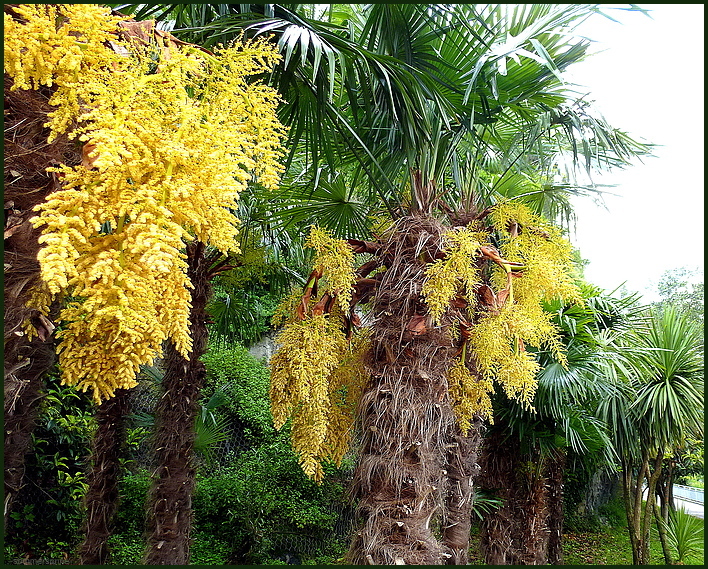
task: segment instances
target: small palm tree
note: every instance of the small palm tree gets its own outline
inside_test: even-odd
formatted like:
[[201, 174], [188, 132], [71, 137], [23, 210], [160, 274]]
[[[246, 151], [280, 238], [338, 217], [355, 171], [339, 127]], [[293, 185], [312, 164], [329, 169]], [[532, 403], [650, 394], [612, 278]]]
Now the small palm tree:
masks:
[[678, 564], [684, 564], [689, 557], [703, 553], [704, 549], [704, 521], [687, 513], [684, 507], [680, 507], [670, 512], [668, 522], [661, 518], [658, 523], [663, 529], [669, 546], [672, 551], [676, 553], [673, 563]]
[[[606, 362], [606, 372], [617, 379], [617, 388], [611, 396], [600, 402], [599, 412], [612, 429], [615, 447], [621, 459], [626, 513], [635, 564], [647, 564], [649, 560], [649, 543], [652, 514], [660, 517], [656, 506], [656, 486], [661, 474], [664, 455], [687, 437], [701, 432], [703, 405], [703, 356], [701, 331], [693, 320], [667, 306], [660, 315], [653, 311], [646, 326], [631, 332], [620, 341], [627, 349], [625, 362], [609, 358]], [[670, 554], [665, 535], [660, 525], [660, 535], [666, 561], [670, 564]], [[648, 488], [646, 508], [642, 509], [644, 482]]]
[[613, 389], [605, 380], [597, 363], [608, 357], [597, 337], [609, 328], [625, 328], [636, 313], [636, 297], [616, 299], [589, 285], [583, 285], [584, 305], [567, 305], [559, 301], [546, 302], [546, 309], [556, 315], [554, 321], [563, 332], [563, 341], [566, 347], [567, 366], [561, 365], [546, 351], [537, 354], [542, 367], [538, 377], [538, 386], [531, 413], [498, 392], [495, 410], [495, 425], [491, 427], [482, 454], [482, 474], [477, 481], [483, 489], [498, 492], [506, 504], [485, 517], [482, 524], [482, 549], [488, 564], [561, 564], [561, 540], [563, 521], [563, 471], [568, 448], [577, 454], [601, 454], [605, 463], [614, 463], [614, 458], [606, 425], [592, 413], [598, 401]]

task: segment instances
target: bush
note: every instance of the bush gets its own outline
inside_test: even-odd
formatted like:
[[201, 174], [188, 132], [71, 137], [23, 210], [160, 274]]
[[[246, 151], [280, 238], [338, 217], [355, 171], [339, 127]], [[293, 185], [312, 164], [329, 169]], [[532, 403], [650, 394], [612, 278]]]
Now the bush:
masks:
[[89, 463], [90, 445], [95, 428], [94, 407], [89, 397], [71, 387], [62, 386], [57, 372], [48, 375], [46, 381], [46, 396], [41, 403], [36, 427], [32, 436], [32, 448], [25, 458], [25, 484], [14, 503], [14, 511], [10, 514], [5, 536], [6, 543], [14, 545], [22, 555], [47, 558], [62, 558], [69, 554], [81, 542], [84, 515], [83, 498], [87, 489], [85, 474]]
[[212, 347], [201, 359], [206, 364], [207, 372], [203, 394], [206, 400], [219, 388], [225, 393], [228, 399], [227, 404], [219, 408], [219, 412], [226, 415], [237, 432], [236, 436], [241, 439], [242, 446], [249, 446], [274, 434], [268, 396], [269, 384], [269, 372], [266, 366], [249, 354], [244, 346], [236, 345]]
[[624, 527], [626, 524], [626, 514], [624, 502], [621, 496], [614, 496], [609, 502], [599, 507], [599, 513], [601, 520], [611, 527]]
[[199, 476], [194, 501], [196, 526], [202, 531], [223, 539], [224, 534], [228, 535], [233, 553], [232, 563], [261, 563], [295, 553], [302, 559], [303, 553], [337, 556], [335, 524], [347, 507], [343, 501], [344, 489], [338, 472], [330, 466], [328, 478], [319, 486], [304, 475], [291, 449], [287, 432], [276, 436], [269, 442], [245, 452], [235, 461], [215, 474]]
[[[227, 401], [214, 409], [215, 415], [228, 417], [230, 424], [238, 427], [233, 434], [239, 444], [231, 444], [231, 455], [221, 453], [218, 467], [203, 465], [198, 469], [193, 505], [194, 511], [194, 540], [192, 546], [192, 563], [206, 565], [235, 564], [314, 564], [330, 563], [342, 556], [348, 539], [346, 523], [353, 512], [344, 499], [345, 470], [326, 466], [326, 480], [319, 486], [304, 475], [291, 448], [287, 426], [277, 433], [273, 427], [268, 396], [269, 370], [242, 347], [238, 346], [211, 348], [203, 357], [207, 370], [206, 389], [202, 392], [207, 399], [219, 388], [227, 394]], [[149, 471], [143, 469], [133, 474], [126, 474], [120, 485], [121, 500], [116, 526], [121, 532], [111, 538], [112, 562], [118, 564], [139, 564], [144, 545], [145, 500], [150, 483]]]

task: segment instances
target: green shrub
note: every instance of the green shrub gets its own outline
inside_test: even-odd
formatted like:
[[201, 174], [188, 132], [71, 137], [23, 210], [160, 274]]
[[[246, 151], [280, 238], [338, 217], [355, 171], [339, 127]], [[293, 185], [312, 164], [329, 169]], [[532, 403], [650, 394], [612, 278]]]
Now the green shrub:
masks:
[[205, 386], [202, 392], [205, 398], [209, 397], [218, 389], [222, 389], [228, 398], [228, 402], [219, 408], [219, 412], [228, 416], [232, 423], [240, 428], [242, 436], [250, 443], [272, 436], [274, 432], [268, 397], [269, 381], [269, 371], [261, 362], [249, 354], [243, 346], [235, 344], [230, 346], [212, 346], [202, 359], [207, 369]]
[[[347, 536], [336, 536], [335, 525], [341, 512], [349, 507], [344, 500], [344, 471], [329, 465], [324, 469], [328, 476], [319, 486], [304, 475], [291, 448], [287, 426], [278, 433], [273, 429], [268, 397], [269, 370], [239, 345], [226, 348], [213, 348], [203, 357], [207, 370], [207, 386], [203, 393], [207, 399], [218, 389], [223, 389], [228, 395], [227, 402], [212, 409], [215, 415], [228, 417], [232, 424], [240, 425], [243, 431], [233, 434], [247, 437], [247, 444], [218, 466], [203, 464], [198, 469], [193, 505], [194, 513], [194, 539], [192, 547], [192, 563], [204, 565], [233, 564], [282, 564], [287, 556], [295, 556], [304, 564], [330, 562], [342, 556]], [[111, 539], [113, 564], [139, 563], [144, 545], [145, 500], [150, 484], [149, 472], [144, 469], [133, 474], [127, 473], [119, 486], [121, 499], [116, 526], [121, 531]]]
[[689, 515], [683, 507], [670, 512], [668, 525], [662, 518], [659, 521], [665, 529], [668, 543], [676, 557], [674, 561], [677, 564], [685, 564], [688, 558], [694, 556], [703, 555], [704, 547], [704, 520]]
[[323, 547], [322, 555], [331, 556], [337, 553], [333, 538], [335, 525], [340, 511], [345, 507], [343, 485], [334, 468], [328, 467], [329, 477], [319, 486], [304, 475], [291, 449], [287, 432], [276, 436], [269, 442], [244, 452], [229, 466], [221, 469], [215, 474], [199, 475], [194, 501], [196, 526], [203, 532], [228, 540], [233, 552], [232, 562], [261, 564], [278, 557], [284, 541], [295, 543], [307, 542], [311, 548]]
[[605, 520], [610, 527], [626, 526], [626, 512], [623, 500], [620, 496], [615, 496], [609, 502], [599, 507], [599, 515]]
[[229, 563], [231, 552], [231, 546], [226, 540], [219, 539], [212, 535], [201, 531], [194, 532], [191, 548], [191, 560], [190, 564], [205, 566], [224, 565]]
[[128, 531], [122, 531], [111, 536], [108, 541], [110, 549], [110, 564], [117, 565], [133, 565], [140, 564], [144, 552], [145, 542], [142, 532]]
[[71, 554], [82, 538], [82, 528], [84, 516], [83, 498], [87, 490], [86, 473], [88, 467], [91, 441], [95, 428], [94, 407], [89, 397], [73, 388], [60, 385], [59, 374], [55, 371], [46, 377], [46, 395], [41, 402], [36, 426], [32, 436], [32, 447], [25, 459], [25, 485], [15, 501], [14, 510], [10, 513], [5, 536], [6, 543], [15, 545], [19, 550], [39, 557], [58, 558]]
[[134, 534], [141, 535], [144, 530], [145, 522], [147, 494], [151, 483], [150, 474], [146, 469], [141, 469], [134, 473], [124, 473], [119, 483], [119, 506], [115, 518], [115, 527], [119, 528], [120, 532], [130, 535]]

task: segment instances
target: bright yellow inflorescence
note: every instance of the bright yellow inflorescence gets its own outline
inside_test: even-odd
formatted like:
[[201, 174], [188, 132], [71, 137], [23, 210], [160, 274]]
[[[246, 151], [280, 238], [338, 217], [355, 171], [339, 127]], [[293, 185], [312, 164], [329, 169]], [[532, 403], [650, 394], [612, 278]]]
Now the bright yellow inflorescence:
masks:
[[[284, 130], [276, 117], [277, 93], [261, 84], [248, 82], [248, 76], [268, 71], [279, 57], [274, 46], [262, 40], [219, 49], [211, 56], [192, 47], [163, 49], [131, 46], [131, 56], [113, 56], [112, 65], [94, 65], [96, 58], [87, 61], [78, 78], [83, 105], [76, 117], [80, 126], [69, 134], [84, 142], [89, 159], [80, 166], [55, 168], [64, 186], [37, 208], [34, 226], [43, 228], [39, 258], [42, 277], [52, 294], [68, 293], [72, 299], [59, 317], [64, 324], [59, 350], [64, 383], [91, 390], [97, 403], [112, 396], [116, 388], [132, 388], [140, 364], [149, 363], [160, 351], [162, 342], [169, 338], [186, 358], [191, 349], [188, 322], [190, 298], [183, 245], [196, 238], [225, 252], [236, 251], [237, 220], [232, 211], [240, 193], [254, 176], [266, 187], [275, 187], [283, 168], [278, 162]], [[40, 77], [34, 81], [48, 82], [45, 68], [33, 69], [34, 58], [21, 59], [22, 77]], [[20, 45], [26, 34], [20, 23], [11, 28], [13, 45]], [[73, 99], [54, 98], [61, 112], [74, 113]], [[58, 86], [65, 79], [60, 75], [52, 79]], [[65, 68], [55, 65], [54, 72], [62, 74]], [[105, 30], [114, 19], [106, 15]], [[5, 70], [16, 74], [18, 65]]]
[[105, 47], [103, 43], [116, 39], [112, 35], [118, 22], [124, 18], [110, 16], [110, 9], [102, 6], [81, 4], [22, 4], [12, 8], [25, 21], [21, 23], [8, 14], [4, 13], [4, 70], [13, 77], [14, 83], [13, 89], [37, 89], [42, 85], [58, 87], [48, 102], [59, 108], [51, 114], [49, 124], [52, 130], [49, 142], [58, 134], [65, 131], [67, 127], [79, 114], [80, 100], [88, 100], [86, 74], [92, 74], [94, 70], [107, 67], [117, 60], [116, 54]]
[[298, 455], [303, 471], [310, 477], [319, 482], [323, 479], [322, 461], [328, 458], [339, 464], [348, 448], [356, 403], [362, 388], [364, 374], [360, 353], [364, 345], [363, 339], [357, 340], [357, 344], [350, 345], [341, 329], [341, 321], [324, 314], [318, 314], [302, 320], [293, 320], [285, 326], [275, 340], [281, 345], [270, 360], [271, 374], [270, 398], [275, 427], [279, 429], [292, 417], [291, 436], [293, 448]]
[[463, 360], [459, 358], [448, 371], [447, 377], [449, 393], [453, 402], [453, 408], [462, 432], [466, 435], [471, 427], [474, 416], [477, 415], [493, 424], [492, 405], [490, 395], [493, 389], [492, 378], [478, 378], [473, 375]]
[[354, 272], [354, 254], [352, 249], [345, 240], [333, 238], [331, 232], [313, 225], [310, 230], [309, 238], [304, 245], [315, 249], [316, 254], [313, 268], [321, 270], [328, 285], [324, 291], [336, 296], [341, 310], [345, 312], [349, 312], [349, 306], [352, 296], [352, 288], [356, 280]]
[[426, 279], [422, 288], [422, 293], [436, 324], [440, 324], [440, 320], [449, 307], [450, 303], [458, 293], [460, 285], [464, 286], [466, 297], [470, 302], [474, 302], [474, 290], [478, 283], [478, 276], [474, 261], [483, 237], [476, 233], [465, 228], [457, 228], [457, 230], [445, 233], [443, 239], [446, 255], [445, 259], [438, 259], [428, 266], [426, 273]]
[[[492, 285], [497, 292], [510, 287], [509, 295], [496, 308], [469, 318], [476, 323], [470, 327], [467, 341], [478, 373], [472, 374], [462, 357], [448, 370], [448, 382], [454, 409], [463, 430], [468, 430], [475, 413], [492, 421], [491, 396], [494, 380], [509, 397], [530, 408], [536, 391], [539, 366], [535, 356], [526, 350], [526, 346], [537, 348], [544, 346], [552, 351], [557, 360], [564, 362], [563, 348], [550, 315], [542, 310], [542, 300], [556, 297], [577, 302], [581, 301], [580, 294], [572, 279], [572, 249], [558, 229], [531, 212], [525, 205], [513, 203], [503, 203], [495, 206], [490, 215], [493, 230], [501, 236], [500, 250], [501, 258], [520, 267], [514, 275], [510, 275], [512, 264], [503, 268], [492, 264]], [[487, 245], [485, 235], [464, 229], [445, 234], [446, 257], [430, 264], [422, 291], [434, 320], [438, 323], [463, 286], [469, 306], [475, 306], [474, 291], [479, 282], [474, 260], [481, 245]], [[509, 231], [515, 225], [515, 232]]]
[[[500, 253], [505, 260], [520, 263], [524, 266], [519, 277], [512, 277], [513, 303], [508, 303], [497, 313], [491, 312], [481, 317], [471, 333], [470, 342], [479, 369], [484, 377], [493, 377], [502, 387], [507, 395], [530, 408], [537, 387], [536, 374], [539, 368], [535, 357], [524, 349], [527, 345], [537, 348], [543, 346], [551, 350], [560, 362], [565, 360], [557, 328], [551, 323], [551, 316], [542, 309], [542, 299], [561, 298], [567, 301], [581, 302], [580, 294], [571, 277], [572, 263], [572, 251], [570, 243], [565, 240], [558, 229], [531, 212], [526, 206], [516, 203], [504, 203], [496, 206], [490, 216], [493, 225], [501, 236]], [[494, 284], [500, 289], [507, 286], [507, 273], [495, 266]], [[514, 222], [521, 228], [514, 237], [507, 230]]]
[[349, 447], [357, 403], [360, 398], [366, 376], [362, 355], [369, 343], [366, 333], [355, 334], [350, 340], [344, 334], [344, 315], [349, 313], [352, 287], [356, 280], [354, 272], [354, 252], [344, 240], [334, 238], [329, 231], [312, 226], [306, 245], [315, 249], [314, 267], [321, 275], [326, 284], [320, 291], [320, 295], [329, 294], [338, 300], [329, 313], [317, 313], [313, 310], [318, 300], [310, 297], [303, 320], [296, 316], [296, 308], [302, 301], [302, 291], [283, 299], [273, 318], [274, 325], [286, 324], [276, 340], [281, 345], [270, 360], [271, 376], [270, 400], [275, 425], [278, 429], [292, 418], [291, 431], [292, 446], [299, 457], [304, 473], [320, 483], [323, 477], [322, 461], [329, 459], [339, 465]]

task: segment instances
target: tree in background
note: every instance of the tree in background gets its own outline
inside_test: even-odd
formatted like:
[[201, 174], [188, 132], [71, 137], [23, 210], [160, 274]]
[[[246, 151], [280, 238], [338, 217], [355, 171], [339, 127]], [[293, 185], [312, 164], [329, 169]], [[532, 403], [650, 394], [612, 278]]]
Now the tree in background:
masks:
[[597, 402], [613, 388], [604, 381], [598, 362], [607, 357], [597, 337], [610, 329], [626, 329], [637, 298], [617, 299], [603, 295], [598, 288], [585, 284], [581, 286], [584, 304], [567, 305], [557, 301], [545, 303], [544, 308], [554, 315], [554, 323], [560, 328], [568, 365], [564, 366], [542, 351], [539, 355], [538, 387], [531, 412], [498, 392], [494, 399], [494, 425], [490, 427], [483, 447], [481, 464], [482, 470], [478, 483], [483, 490], [494, 493], [504, 500], [503, 506], [487, 514], [482, 521], [481, 545], [487, 564], [562, 564], [561, 536], [564, 518], [563, 493], [566, 456], [571, 449], [576, 455], [594, 454], [608, 463], [613, 463], [611, 444], [604, 424], [593, 414]]
[[683, 267], [665, 271], [658, 282], [657, 289], [661, 300], [655, 304], [660, 312], [666, 306], [670, 306], [682, 313], [686, 313], [697, 322], [704, 324], [704, 287], [702, 270]]
[[[648, 564], [650, 531], [653, 516], [658, 519], [662, 516], [656, 507], [656, 488], [661, 476], [664, 457], [675, 448], [680, 447], [688, 437], [701, 436], [703, 401], [703, 356], [701, 330], [689, 315], [680, 313], [669, 306], [660, 314], [654, 311], [645, 326], [628, 333], [620, 340], [625, 356], [605, 360], [607, 376], [616, 378], [616, 388], [610, 396], [600, 402], [598, 409], [601, 417], [610, 425], [614, 444], [621, 461], [623, 490], [634, 564]], [[660, 523], [660, 534], [666, 562], [671, 563], [671, 555]], [[647, 488], [646, 507], [642, 508], [644, 484]]]

